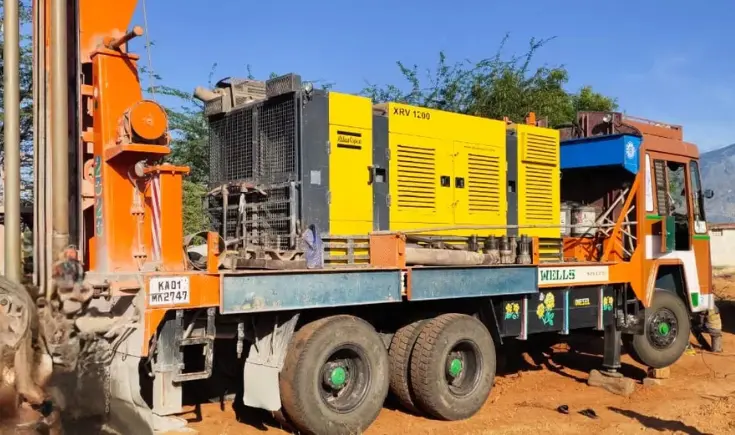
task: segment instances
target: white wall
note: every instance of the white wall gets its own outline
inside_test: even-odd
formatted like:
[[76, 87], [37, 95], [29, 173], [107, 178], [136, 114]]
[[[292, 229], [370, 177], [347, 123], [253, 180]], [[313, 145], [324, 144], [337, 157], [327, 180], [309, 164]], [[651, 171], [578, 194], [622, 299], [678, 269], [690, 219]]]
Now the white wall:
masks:
[[730, 267], [735, 266], [735, 228], [726, 228], [719, 230], [710, 230], [711, 242], [711, 257], [713, 267]]

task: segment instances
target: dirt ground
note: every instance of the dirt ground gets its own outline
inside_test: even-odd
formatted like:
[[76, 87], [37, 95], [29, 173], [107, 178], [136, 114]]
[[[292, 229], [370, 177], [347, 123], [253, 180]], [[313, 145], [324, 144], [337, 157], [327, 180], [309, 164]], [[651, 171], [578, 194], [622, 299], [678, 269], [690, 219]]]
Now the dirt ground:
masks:
[[[704, 353], [693, 338], [691, 348], [681, 360], [671, 368], [671, 378], [655, 386], [644, 386], [641, 382], [646, 372], [624, 355], [624, 373], [638, 381], [635, 393], [628, 399], [586, 385], [587, 371], [600, 366], [601, 339], [585, 336], [552, 346], [530, 342], [514, 356], [510, 356], [504, 368], [500, 370], [489, 400], [481, 411], [470, 420], [458, 422], [441, 422], [410, 415], [388, 404], [375, 423], [366, 431], [366, 435], [401, 434], [475, 434], [479, 435], [540, 433], [547, 434], [585, 434], [594, 433], [598, 435], [645, 433], [708, 434], [735, 434], [735, 276], [726, 276], [715, 279], [724, 326], [724, 354]], [[285, 433], [271, 417], [255, 413], [236, 416], [231, 403], [202, 405], [200, 411], [182, 415], [191, 421], [190, 426], [203, 434], [233, 435], [267, 433], [276, 435]], [[596, 419], [579, 414], [585, 408], [592, 408], [597, 415]], [[556, 410], [561, 405], [568, 405], [569, 413], [564, 415]]]

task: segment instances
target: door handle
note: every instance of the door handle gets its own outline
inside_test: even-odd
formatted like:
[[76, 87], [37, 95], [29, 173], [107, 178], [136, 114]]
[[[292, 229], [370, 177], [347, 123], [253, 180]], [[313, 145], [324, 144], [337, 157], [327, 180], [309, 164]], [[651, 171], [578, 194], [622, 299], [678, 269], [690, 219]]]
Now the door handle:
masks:
[[465, 186], [465, 181], [464, 177], [455, 177], [455, 188], [463, 189]]

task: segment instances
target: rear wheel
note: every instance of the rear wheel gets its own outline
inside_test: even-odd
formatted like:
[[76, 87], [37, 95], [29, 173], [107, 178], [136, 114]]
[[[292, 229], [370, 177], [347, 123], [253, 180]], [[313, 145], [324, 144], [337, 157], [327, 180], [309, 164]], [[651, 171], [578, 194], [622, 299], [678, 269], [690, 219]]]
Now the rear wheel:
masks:
[[389, 348], [390, 366], [390, 388], [393, 393], [401, 404], [409, 411], [418, 414], [418, 410], [414, 402], [413, 393], [410, 382], [410, 366], [411, 362], [410, 358], [417, 339], [423, 327], [427, 322], [427, 320], [419, 320], [404, 326], [397, 331], [393, 337]]
[[461, 420], [471, 417], [481, 408], [489, 396], [493, 383], [496, 367], [496, 357], [494, 343], [488, 330], [480, 321], [470, 316], [459, 314], [446, 314], [433, 319], [422, 328], [411, 356], [411, 380], [416, 402], [420, 408], [435, 417], [446, 420]]
[[284, 410], [294, 425], [306, 433], [321, 434], [345, 434], [360, 433], [377, 418], [388, 392], [389, 365], [387, 352], [383, 342], [371, 325], [361, 319], [351, 316], [340, 315], [318, 320], [307, 325], [296, 333], [290, 346], [280, 378], [280, 390]]
[[650, 367], [657, 368], [668, 367], [677, 361], [684, 352], [688, 344], [691, 326], [689, 313], [683, 300], [677, 295], [671, 292], [663, 290], [656, 290], [650, 307], [645, 310], [644, 334], [633, 336], [631, 340], [631, 356], [639, 362]]

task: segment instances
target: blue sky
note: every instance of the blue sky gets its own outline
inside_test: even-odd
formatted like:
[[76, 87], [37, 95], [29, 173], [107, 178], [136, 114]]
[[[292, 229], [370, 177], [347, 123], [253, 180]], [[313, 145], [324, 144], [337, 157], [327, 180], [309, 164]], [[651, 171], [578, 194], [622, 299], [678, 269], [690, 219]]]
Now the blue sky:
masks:
[[[333, 82], [338, 91], [359, 92], [368, 81], [380, 84], [402, 82], [395, 61], [429, 67], [436, 63], [438, 50], [445, 50], [451, 60], [480, 59], [493, 55], [506, 31], [512, 34], [505, 52], [522, 54], [530, 38], [557, 37], [538, 54], [537, 61], [565, 65], [570, 73], [570, 90], [588, 84], [601, 92], [618, 98], [621, 108], [631, 115], [684, 125], [685, 138], [706, 151], [735, 142], [735, 25], [735, 4], [732, 0], [682, 1], [631, 1], [528, 0], [521, 2], [487, 0], [359, 1], [313, 0], [305, 2], [291, 0], [267, 1], [221, 0], [149, 0], [147, 4], [148, 32], [154, 43], [151, 66], [163, 76], [165, 84], [189, 90], [206, 83], [213, 64], [217, 63], [214, 80], [228, 76], [247, 76], [246, 66], [250, 63], [257, 78], [266, 78], [270, 72], [297, 72], [307, 79]], [[140, 7], [132, 24], [144, 24]], [[144, 46], [137, 40], [132, 49], [140, 52]]]

